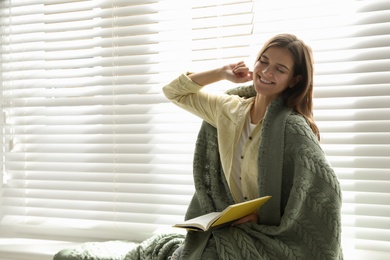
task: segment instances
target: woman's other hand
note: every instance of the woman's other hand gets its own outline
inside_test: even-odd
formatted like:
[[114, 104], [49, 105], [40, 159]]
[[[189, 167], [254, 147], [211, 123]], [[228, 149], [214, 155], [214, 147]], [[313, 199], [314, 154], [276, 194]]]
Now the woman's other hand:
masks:
[[258, 224], [258, 212], [256, 212], [258, 211], [254, 212], [244, 217], [243, 217], [232, 223], [232, 226], [235, 226], [249, 222], [254, 222], [252, 223]]

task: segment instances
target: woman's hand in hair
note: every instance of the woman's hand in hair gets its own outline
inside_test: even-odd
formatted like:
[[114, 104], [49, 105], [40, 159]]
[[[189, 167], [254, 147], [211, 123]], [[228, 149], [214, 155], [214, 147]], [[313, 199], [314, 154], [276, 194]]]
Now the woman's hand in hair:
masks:
[[228, 80], [235, 83], [242, 83], [250, 81], [253, 79], [253, 73], [246, 65], [243, 61], [240, 61], [240, 62], [227, 65], [223, 67], [226, 73], [226, 80]]
[[247, 82], [252, 80], [253, 71], [252, 73], [243, 61], [238, 63], [235, 63], [227, 65], [211, 70], [200, 72], [189, 74], [188, 76], [191, 80], [200, 85], [203, 86], [222, 80], [227, 80], [236, 83], [242, 83]]

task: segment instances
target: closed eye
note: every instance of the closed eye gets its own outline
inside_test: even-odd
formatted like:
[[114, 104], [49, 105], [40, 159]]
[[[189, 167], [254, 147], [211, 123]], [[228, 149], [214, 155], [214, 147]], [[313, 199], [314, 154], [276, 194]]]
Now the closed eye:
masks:
[[269, 63], [264, 60], [260, 60], [258, 61], [262, 64], [267, 64]]
[[[280, 63], [276, 63], [277, 68], [276, 68], [278, 72], [284, 73], [290, 71], [290, 69], [285, 65]], [[263, 54], [260, 58], [260, 60], [259, 58], [260, 63], [264, 64], [268, 64], [269, 58], [265, 55]]]

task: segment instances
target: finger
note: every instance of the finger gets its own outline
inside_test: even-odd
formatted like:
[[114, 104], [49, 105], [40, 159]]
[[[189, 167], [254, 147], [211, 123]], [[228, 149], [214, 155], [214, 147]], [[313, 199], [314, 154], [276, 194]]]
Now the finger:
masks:
[[245, 67], [238, 67], [234, 69], [233, 72], [235, 74], [241, 77], [245, 77], [248, 76], [249, 70], [249, 68]]
[[246, 64], [242, 61], [239, 62], [235, 64], [233, 64], [234, 66], [233, 65], [234, 70], [236, 68], [242, 67], [246, 67]]
[[246, 68], [247, 67], [245, 63], [239, 63], [235, 65], [233, 69], [234, 70], [241, 68]]
[[251, 80], [253, 80], [253, 71], [249, 71], [248, 75], [249, 74], [250, 81]]
[[236, 226], [247, 222], [250, 220], [249, 214], [248, 216], [243, 217], [232, 223], [232, 226]]
[[231, 226], [235, 226], [245, 223], [241, 221], [243, 220], [239, 219], [241, 220], [238, 220], [232, 223]]

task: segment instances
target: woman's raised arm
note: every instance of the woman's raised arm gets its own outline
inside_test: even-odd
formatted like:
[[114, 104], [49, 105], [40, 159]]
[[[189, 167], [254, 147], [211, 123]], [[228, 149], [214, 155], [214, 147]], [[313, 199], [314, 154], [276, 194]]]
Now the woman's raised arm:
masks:
[[252, 73], [243, 61], [238, 63], [235, 63], [223, 66], [223, 67], [215, 69], [202, 72], [195, 73], [188, 75], [190, 79], [199, 85], [203, 86], [214, 83], [221, 80], [228, 80], [235, 83], [243, 83], [252, 80]]

